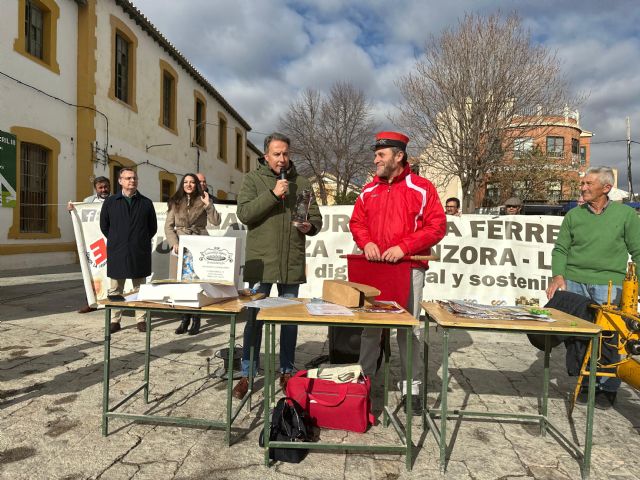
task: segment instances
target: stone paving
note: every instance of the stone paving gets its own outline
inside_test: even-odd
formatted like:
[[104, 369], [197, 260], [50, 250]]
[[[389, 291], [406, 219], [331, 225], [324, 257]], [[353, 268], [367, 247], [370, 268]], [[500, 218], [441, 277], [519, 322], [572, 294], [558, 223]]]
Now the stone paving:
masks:
[[[267, 469], [257, 439], [262, 426], [262, 389], [257, 392], [251, 410], [243, 410], [232, 433], [234, 444], [227, 448], [222, 430], [136, 423], [113, 418], [108, 437], [101, 436], [104, 313], [76, 314], [85, 301], [77, 264], [63, 267], [0, 273], [0, 478], [5, 479], [324, 479], [388, 479], [411, 478], [485, 479], [580, 479], [578, 462], [549, 435], [541, 438], [538, 425], [503, 422], [450, 420], [448, 430], [453, 443], [445, 476], [439, 473], [437, 445], [430, 433], [422, 431], [420, 419], [414, 419], [415, 459], [412, 472], [407, 472], [403, 455], [311, 452], [300, 465], [279, 463]], [[123, 407], [128, 411], [223, 419], [226, 382], [206, 375], [208, 358], [212, 373], [223, 363], [213, 355], [228, 344], [228, 326], [219, 319], [205, 316], [201, 333], [195, 337], [174, 335], [177, 319], [166, 316], [153, 319], [150, 405], [145, 405], [141, 394]], [[523, 336], [456, 333], [451, 337], [449, 407], [468, 406], [476, 410], [535, 412], [539, 402], [543, 356]], [[595, 411], [591, 478], [637, 479], [640, 475], [640, 397], [637, 391], [623, 385], [613, 411]], [[111, 403], [143, 382], [144, 336], [136, 331], [133, 317], [123, 317], [123, 329], [112, 337]], [[550, 393], [551, 419], [567, 436], [582, 443], [585, 429], [585, 408], [579, 406], [569, 422], [566, 399], [574, 384], [564, 371], [564, 348], [553, 351]], [[306, 362], [328, 351], [326, 327], [299, 329], [297, 363], [301, 369]], [[322, 431], [322, 440], [370, 443], [396, 440], [395, 430], [375, 425], [364, 435], [335, 431]], [[431, 406], [439, 399], [441, 352], [438, 333], [433, 327], [428, 401]], [[380, 416], [382, 378], [374, 379], [374, 411]], [[399, 360], [395, 352], [391, 363], [395, 382], [399, 374]], [[398, 392], [392, 391], [391, 402], [397, 402]], [[237, 329], [242, 333], [243, 319]]]

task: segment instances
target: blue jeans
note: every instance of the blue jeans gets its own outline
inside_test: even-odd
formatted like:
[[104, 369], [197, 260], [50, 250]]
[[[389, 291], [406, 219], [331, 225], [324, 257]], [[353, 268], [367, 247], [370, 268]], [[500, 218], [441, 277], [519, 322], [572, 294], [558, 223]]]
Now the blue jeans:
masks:
[[[608, 285], [597, 285], [580, 283], [567, 279], [566, 282], [567, 291], [579, 294], [589, 298], [594, 302], [600, 304], [606, 304], [608, 295]], [[616, 377], [599, 377], [597, 388], [604, 391], [612, 392], [616, 392], [621, 384], [621, 380]], [[611, 301], [615, 306], [620, 304], [622, 287], [615, 285], [612, 288]], [[620, 355], [616, 349], [610, 349], [608, 358], [613, 362], [617, 362], [621, 360]], [[614, 333], [613, 341], [617, 343], [617, 333]], [[603, 350], [609, 347], [602, 345]]]
[[[246, 323], [244, 328], [242, 365], [242, 377], [249, 377], [250, 357], [250, 348], [252, 342], [254, 349], [254, 376], [257, 371], [259, 366], [259, 356], [264, 322], [256, 320], [259, 309], [255, 308], [251, 308], [250, 314], [251, 318]], [[280, 373], [291, 373], [294, 366], [298, 326], [296, 325], [282, 325], [280, 328]], [[299, 284], [276, 284], [279, 297], [293, 298], [298, 296]], [[269, 297], [273, 283], [260, 283], [256, 291]], [[253, 342], [249, 341], [253, 337]]]

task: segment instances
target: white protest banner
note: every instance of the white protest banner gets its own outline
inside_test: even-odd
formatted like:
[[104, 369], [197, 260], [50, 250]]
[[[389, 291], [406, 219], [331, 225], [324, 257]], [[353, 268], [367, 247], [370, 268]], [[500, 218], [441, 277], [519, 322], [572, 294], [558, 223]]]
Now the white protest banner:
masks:
[[[551, 274], [551, 252], [563, 217], [552, 216], [512, 216], [464, 215], [460, 217], [448, 217], [447, 237], [433, 249], [433, 253], [440, 255], [440, 261], [430, 262], [430, 269], [426, 274], [424, 299], [469, 299], [484, 303], [527, 304], [544, 304], [546, 288]], [[353, 206], [320, 206], [324, 226], [316, 236], [307, 238], [306, 258], [307, 264], [307, 283], [301, 286], [300, 297], [319, 297], [322, 293], [322, 284], [325, 279], [347, 279], [347, 262], [340, 255], [358, 252], [350, 233], [348, 225]], [[106, 272], [106, 243], [99, 229], [99, 211], [102, 204], [76, 204], [78, 216], [74, 223], [80, 260], [86, 262], [83, 272], [89, 304], [95, 304], [95, 299], [105, 298], [108, 287]], [[169, 266], [169, 246], [164, 240], [164, 225], [166, 217], [166, 203], [154, 203], [158, 219], [158, 234], [154, 237], [152, 258], [153, 278], [168, 278]], [[240, 237], [243, 244], [246, 228], [237, 219], [235, 205], [215, 205], [222, 218], [221, 227], [208, 229], [211, 235]], [[240, 256], [240, 276], [244, 259]]]
[[543, 305], [547, 302], [545, 291], [551, 279], [551, 253], [563, 218], [556, 216], [509, 216], [465, 215], [461, 217], [447, 216], [447, 235], [431, 252], [440, 256], [439, 262], [430, 262], [430, 269], [426, 274], [425, 299], [468, 299], [487, 304], [502, 304]]
[[[442, 259], [430, 263], [430, 269], [426, 274], [424, 299], [471, 299], [481, 303], [532, 304], [546, 304], [545, 292], [551, 273], [551, 254], [563, 217], [553, 216], [511, 216], [465, 215], [461, 217], [448, 216], [447, 235], [432, 251]], [[347, 261], [339, 255], [359, 252], [353, 240], [348, 226], [353, 206], [320, 206], [323, 219], [322, 232], [307, 238], [306, 258], [307, 262], [307, 284], [301, 286], [300, 297], [321, 297], [323, 279], [347, 279]], [[217, 206], [222, 216], [221, 229], [243, 229], [235, 214], [235, 206]]]
[[[106, 240], [102, 234], [99, 223], [100, 213], [103, 203], [99, 203], [75, 203], [75, 211], [71, 211], [74, 230], [88, 304], [93, 307], [97, 307], [97, 301], [106, 298], [111, 283], [107, 275], [107, 257]], [[166, 218], [166, 203], [154, 203], [158, 224], [158, 232], [152, 241], [152, 278], [168, 279], [169, 267], [169, 248], [164, 239], [164, 225]], [[130, 291], [133, 286], [128, 281], [125, 285], [125, 292]]]

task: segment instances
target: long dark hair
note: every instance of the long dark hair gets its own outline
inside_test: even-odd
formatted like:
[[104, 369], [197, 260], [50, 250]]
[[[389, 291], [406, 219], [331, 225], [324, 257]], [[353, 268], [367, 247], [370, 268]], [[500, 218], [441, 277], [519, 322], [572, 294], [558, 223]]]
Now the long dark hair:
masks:
[[[184, 176], [177, 190], [173, 196], [167, 201], [169, 211], [173, 206], [177, 207], [186, 197], [190, 197], [191, 202], [196, 198], [201, 197], [203, 194], [200, 184], [199, 180], [195, 173], [188, 173], [184, 175]], [[194, 191], [191, 195], [185, 193], [184, 188], [184, 181], [187, 177], [191, 177], [194, 181], [196, 187]]]

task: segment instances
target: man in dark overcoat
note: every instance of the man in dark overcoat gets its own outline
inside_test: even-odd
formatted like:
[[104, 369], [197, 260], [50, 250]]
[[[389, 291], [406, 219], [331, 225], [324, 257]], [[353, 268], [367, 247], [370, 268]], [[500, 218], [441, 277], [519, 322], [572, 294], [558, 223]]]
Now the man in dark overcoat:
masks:
[[[123, 168], [119, 173], [118, 181], [121, 187], [121, 191], [105, 200], [100, 214], [100, 228], [107, 241], [107, 274], [111, 281], [111, 287], [108, 292], [109, 295], [122, 295], [124, 291], [125, 281], [131, 279], [134, 290], [144, 283], [151, 272], [152, 239], [157, 230], [157, 221], [154, 207], [152, 201], [141, 194], [137, 189], [138, 178], [136, 172], [129, 168]], [[121, 310], [114, 310], [111, 318], [110, 331], [114, 333], [120, 330]], [[144, 312], [136, 311], [137, 329], [142, 332], [146, 331], [146, 324], [144, 320]]]

